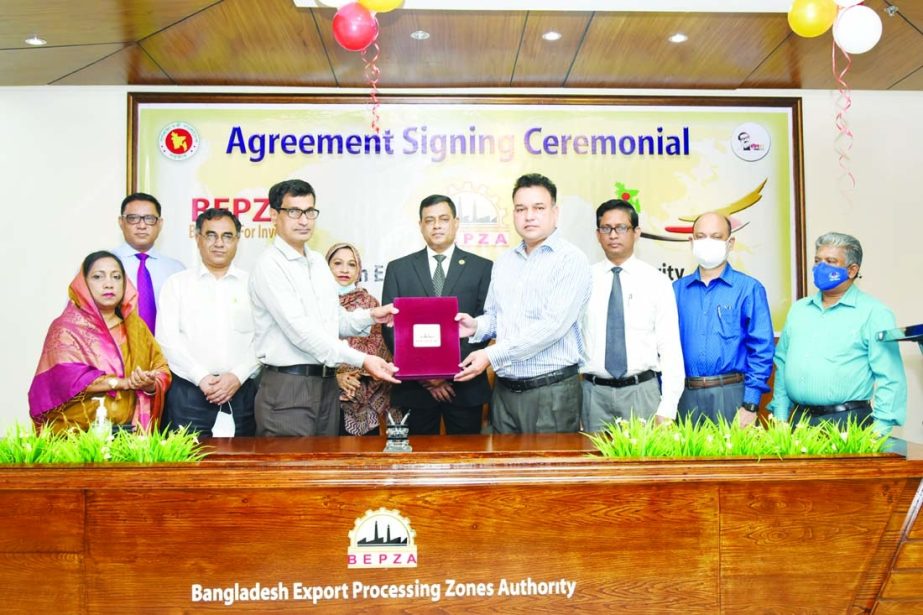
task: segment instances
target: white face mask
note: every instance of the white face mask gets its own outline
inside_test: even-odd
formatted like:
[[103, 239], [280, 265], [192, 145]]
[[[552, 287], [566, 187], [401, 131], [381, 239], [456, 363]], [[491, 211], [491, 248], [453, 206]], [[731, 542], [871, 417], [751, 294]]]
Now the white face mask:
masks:
[[694, 239], [692, 249], [694, 257], [701, 266], [706, 269], [712, 269], [718, 267], [727, 259], [728, 247], [728, 242], [716, 239], [708, 238]]

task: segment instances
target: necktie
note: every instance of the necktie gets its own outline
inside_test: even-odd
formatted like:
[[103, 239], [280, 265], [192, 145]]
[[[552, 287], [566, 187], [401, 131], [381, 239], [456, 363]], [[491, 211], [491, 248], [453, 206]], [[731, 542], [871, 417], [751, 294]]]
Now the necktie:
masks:
[[627, 372], [627, 355], [625, 341], [625, 330], [623, 300], [622, 290], [619, 275], [622, 267], [612, 267], [613, 277], [607, 312], [606, 339], [605, 368], [614, 378], [621, 378]]
[[445, 260], [446, 256], [441, 254], [438, 254], [433, 256], [437, 263], [433, 278], [433, 287], [435, 296], [441, 296], [445, 281], [445, 272], [441, 263]]
[[156, 313], [156, 306], [153, 285], [150, 273], [146, 266], [146, 261], [150, 256], [145, 253], [137, 253], [135, 256], [140, 260], [137, 276], [138, 306], [139, 316], [146, 323], [153, 335], [155, 329]]

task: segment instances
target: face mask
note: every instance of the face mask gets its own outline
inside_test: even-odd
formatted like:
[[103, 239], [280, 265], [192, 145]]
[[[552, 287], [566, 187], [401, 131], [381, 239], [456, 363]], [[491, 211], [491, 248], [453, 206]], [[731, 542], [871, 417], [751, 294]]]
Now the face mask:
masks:
[[831, 265], [825, 262], [816, 263], [813, 269], [813, 277], [815, 286], [822, 291], [830, 290], [839, 285], [848, 279], [848, 269]]
[[727, 241], [709, 238], [694, 239], [692, 249], [694, 258], [704, 269], [712, 269], [717, 267], [723, 263], [727, 258], [728, 246]]
[[348, 294], [354, 291], [357, 287], [356, 283], [352, 283], [346, 286], [338, 286], [338, 294], [341, 296]]

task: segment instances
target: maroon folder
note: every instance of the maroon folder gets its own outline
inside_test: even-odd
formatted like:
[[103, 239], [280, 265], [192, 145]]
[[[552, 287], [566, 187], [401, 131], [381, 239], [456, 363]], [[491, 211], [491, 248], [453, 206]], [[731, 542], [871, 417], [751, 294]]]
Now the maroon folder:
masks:
[[393, 304], [400, 312], [394, 316], [394, 363], [399, 369], [395, 377], [402, 380], [413, 380], [450, 378], [459, 372], [460, 355], [459, 328], [455, 318], [458, 312], [457, 297], [395, 297]]

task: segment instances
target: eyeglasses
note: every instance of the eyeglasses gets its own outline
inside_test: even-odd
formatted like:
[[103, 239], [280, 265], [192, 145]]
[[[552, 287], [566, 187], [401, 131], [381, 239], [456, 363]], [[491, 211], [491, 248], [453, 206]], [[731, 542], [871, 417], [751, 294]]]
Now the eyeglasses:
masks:
[[130, 225], [136, 225], [143, 220], [145, 224], [151, 226], [157, 223], [160, 219], [160, 217], [152, 214], [146, 215], [128, 214], [121, 217]]
[[299, 220], [303, 214], [308, 219], [315, 219], [320, 215], [320, 210], [316, 208], [311, 208], [305, 209], [280, 207], [279, 211], [285, 212], [288, 218], [295, 220]]
[[606, 225], [596, 228], [597, 232], [601, 234], [606, 236], [610, 235], [613, 231], [620, 236], [625, 234], [634, 228], [633, 226], [624, 224], [619, 224], [615, 226]]
[[220, 236], [223, 243], [229, 244], [235, 242], [239, 237], [239, 235], [231, 233], [223, 233], [220, 235], [214, 232], [209, 231], [204, 234], [200, 233], [198, 234], [205, 239], [205, 242], [209, 245], [216, 243]]

